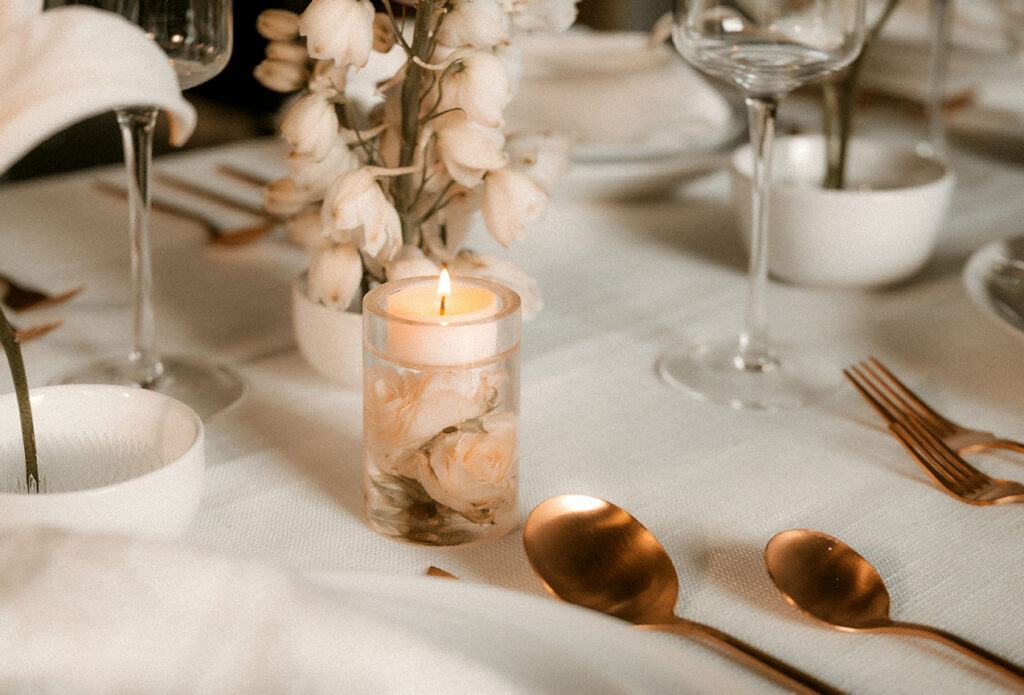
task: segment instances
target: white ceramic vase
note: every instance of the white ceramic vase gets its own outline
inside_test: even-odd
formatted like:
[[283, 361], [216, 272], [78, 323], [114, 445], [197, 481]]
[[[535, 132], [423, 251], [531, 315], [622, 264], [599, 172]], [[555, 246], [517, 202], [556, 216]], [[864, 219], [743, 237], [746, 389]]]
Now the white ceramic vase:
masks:
[[307, 277], [304, 271], [294, 282], [292, 288], [292, 306], [293, 328], [299, 350], [305, 361], [319, 373], [338, 385], [347, 388], [361, 388], [362, 378], [362, 314], [328, 306], [310, 298], [307, 292]]
[[[825, 169], [824, 139], [818, 134], [778, 138], [774, 146], [769, 215], [769, 270], [774, 277], [798, 284], [846, 288], [881, 286], [907, 279], [919, 271], [930, 258], [952, 196], [956, 177], [948, 166], [900, 146], [878, 140], [854, 138], [849, 145], [848, 184], [845, 190], [828, 190], [821, 187]], [[734, 151], [730, 168], [734, 211], [743, 237], [749, 242], [752, 161], [749, 144]]]

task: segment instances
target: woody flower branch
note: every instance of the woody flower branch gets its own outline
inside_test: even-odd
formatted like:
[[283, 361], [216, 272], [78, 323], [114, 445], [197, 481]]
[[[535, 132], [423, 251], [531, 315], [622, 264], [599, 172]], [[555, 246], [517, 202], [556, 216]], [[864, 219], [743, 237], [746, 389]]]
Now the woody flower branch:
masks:
[[293, 152], [286, 158], [290, 175], [271, 184], [265, 192], [265, 208], [286, 220], [290, 237], [310, 248], [309, 293], [316, 300], [344, 308], [376, 282], [435, 273], [445, 264], [457, 275], [482, 277], [506, 284], [521, 295], [525, 316], [535, 315], [542, 305], [537, 287], [527, 273], [510, 261], [463, 248], [473, 229], [482, 228], [504, 247], [526, 236], [529, 224], [543, 218], [552, 183], [567, 169], [568, 141], [562, 136], [506, 133], [503, 111], [515, 92], [523, 64], [514, 37], [524, 31], [565, 31], [576, 18], [575, 0], [383, 0], [378, 12], [369, 0], [314, 0], [302, 14], [270, 9], [259, 16], [258, 31], [269, 40], [265, 58], [254, 74], [268, 89], [297, 94], [280, 127]]

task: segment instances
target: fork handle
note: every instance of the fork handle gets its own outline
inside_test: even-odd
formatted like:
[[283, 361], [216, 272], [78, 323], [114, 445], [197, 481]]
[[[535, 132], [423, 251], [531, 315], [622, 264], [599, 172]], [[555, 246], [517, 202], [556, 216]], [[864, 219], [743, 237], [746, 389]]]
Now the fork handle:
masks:
[[946, 644], [988, 666], [992, 667], [1020, 683], [1024, 683], [1024, 668], [986, 650], [958, 636], [941, 629], [926, 625], [906, 622], [893, 622], [888, 625], [878, 629], [888, 632], [921, 636]]
[[762, 651], [730, 635], [710, 626], [681, 618], [676, 618], [678, 622], [650, 625], [636, 625], [641, 629], [659, 631], [702, 638], [718, 647], [732, 656], [737, 657], [745, 664], [761, 674], [796, 692], [803, 693], [831, 695], [844, 695], [844, 691], [839, 690], [801, 670]]

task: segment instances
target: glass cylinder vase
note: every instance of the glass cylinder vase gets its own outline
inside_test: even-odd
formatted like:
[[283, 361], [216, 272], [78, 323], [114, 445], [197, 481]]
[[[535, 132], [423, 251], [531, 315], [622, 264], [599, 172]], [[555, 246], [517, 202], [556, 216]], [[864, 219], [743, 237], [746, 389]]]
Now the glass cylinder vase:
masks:
[[363, 307], [363, 407], [364, 515], [369, 526], [384, 536], [421, 544], [447, 546], [475, 543], [499, 538], [518, 525], [518, 450], [521, 316], [519, 295], [506, 287], [474, 278], [456, 279], [446, 296], [438, 290], [438, 277], [405, 279], [380, 285], [365, 295]]

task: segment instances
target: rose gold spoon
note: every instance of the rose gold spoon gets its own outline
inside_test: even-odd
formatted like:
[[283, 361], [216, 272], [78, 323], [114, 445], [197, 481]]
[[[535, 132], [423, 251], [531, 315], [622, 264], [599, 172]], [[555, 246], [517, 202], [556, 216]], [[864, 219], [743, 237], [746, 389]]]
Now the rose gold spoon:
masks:
[[809, 675], [715, 628], [678, 617], [673, 613], [678, 597], [678, 578], [670, 557], [651, 532], [625, 510], [604, 500], [581, 495], [562, 495], [545, 500], [532, 511], [525, 523], [523, 531], [526, 552], [533, 569], [551, 593], [565, 601], [600, 611], [633, 623], [639, 627], [699, 637], [708, 641], [764, 675], [798, 692], [831, 693], [841, 692]]
[[1024, 683], [1024, 669], [961, 638], [937, 628], [919, 624], [895, 621], [889, 618], [890, 599], [884, 582], [873, 566], [846, 544], [824, 533], [803, 528], [780, 532], [770, 540], [765, 551], [765, 562], [771, 578], [790, 603], [805, 612], [839, 630], [885, 632], [924, 636], [946, 644]]

